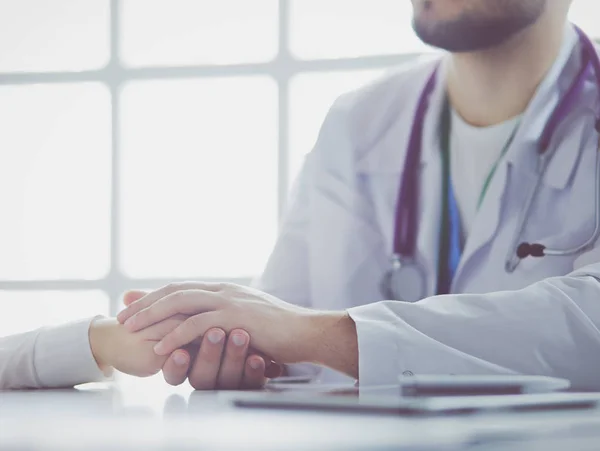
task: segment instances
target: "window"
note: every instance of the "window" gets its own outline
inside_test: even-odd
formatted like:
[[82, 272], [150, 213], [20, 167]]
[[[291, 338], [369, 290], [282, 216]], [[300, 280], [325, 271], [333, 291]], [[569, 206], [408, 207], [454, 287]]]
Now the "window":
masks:
[[[260, 271], [273, 244], [290, 185], [300, 169], [305, 154], [312, 148], [324, 116], [336, 97], [381, 75], [385, 70], [431, 50], [417, 40], [411, 28], [411, 4], [406, 0], [55, 0], [0, 0], [0, 207], [0, 306], [10, 305], [11, 319], [0, 323], [0, 333], [14, 333], [46, 323], [120, 310], [119, 295], [128, 288], [159, 286], [175, 279], [224, 279], [245, 282]], [[600, 36], [599, 7], [591, 0], [575, 0], [571, 17], [593, 35]]]

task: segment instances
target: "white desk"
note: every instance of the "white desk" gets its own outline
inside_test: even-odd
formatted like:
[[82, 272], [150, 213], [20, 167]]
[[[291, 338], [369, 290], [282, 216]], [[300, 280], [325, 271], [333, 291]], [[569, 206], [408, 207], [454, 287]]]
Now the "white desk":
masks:
[[[584, 437], [598, 449], [600, 442], [600, 413], [523, 414], [516, 416], [459, 417], [426, 419], [264, 410], [235, 409], [229, 402], [234, 392], [193, 392], [189, 386], [174, 388], [155, 378], [150, 380], [124, 379], [113, 385], [85, 386], [76, 390], [9, 392], [0, 393], [0, 450], [69, 450], [100, 449], [128, 450], [247, 449], [276, 450], [361, 449], [462, 450], [470, 442], [469, 450], [527, 449], [548, 451], [548, 444], [558, 444], [557, 433]], [[531, 442], [532, 437], [547, 440], [545, 446]], [[561, 449], [580, 449], [571, 447]]]

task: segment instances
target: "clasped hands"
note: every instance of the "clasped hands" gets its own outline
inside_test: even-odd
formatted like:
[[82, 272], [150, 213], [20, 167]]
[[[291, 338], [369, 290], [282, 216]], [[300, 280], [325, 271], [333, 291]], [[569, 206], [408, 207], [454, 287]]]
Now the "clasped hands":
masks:
[[268, 377], [280, 376], [284, 363], [312, 362], [327, 366], [357, 377], [357, 340], [354, 322], [346, 312], [320, 312], [293, 305], [254, 289], [226, 283], [191, 283], [172, 284], [150, 293], [130, 292], [125, 297], [126, 308], [114, 319], [101, 319], [94, 321], [90, 329], [90, 343], [95, 359], [101, 368], [114, 369], [137, 376], [149, 376], [162, 370], [168, 383], [178, 385], [188, 378], [194, 388], [203, 390], [216, 389], [249, 389], [262, 387]]
[[282, 372], [282, 364], [302, 360], [302, 356], [295, 354], [291, 336], [301, 336], [303, 314], [308, 310], [281, 301], [257, 290], [230, 284], [181, 283], [169, 285], [151, 293], [129, 291], [124, 298], [125, 308], [116, 319], [98, 319], [90, 327], [90, 340], [94, 356], [101, 368], [115, 368], [122, 372], [138, 376], [149, 376], [162, 370], [166, 381], [172, 385], [179, 385], [187, 378], [193, 387], [200, 390], [221, 389], [251, 389], [263, 387], [266, 378], [279, 376]]

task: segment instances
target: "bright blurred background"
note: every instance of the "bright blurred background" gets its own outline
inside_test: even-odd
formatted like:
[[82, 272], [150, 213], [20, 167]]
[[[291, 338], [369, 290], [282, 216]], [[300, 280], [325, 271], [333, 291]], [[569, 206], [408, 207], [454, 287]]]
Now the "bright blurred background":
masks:
[[[315, 140], [324, 115], [336, 97], [380, 76], [383, 72], [429, 51], [414, 35], [411, 28], [412, 7], [407, 0], [0, 0], [0, 336], [94, 314], [116, 314], [122, 293], [129, 288], [153, 288], [174, 280], [231, 280], [245, 283], [260, 272], [273, 245], [290, 186]], [[600, 1], [575, 0], [571, 18], [590, 34], [600, 38]]]

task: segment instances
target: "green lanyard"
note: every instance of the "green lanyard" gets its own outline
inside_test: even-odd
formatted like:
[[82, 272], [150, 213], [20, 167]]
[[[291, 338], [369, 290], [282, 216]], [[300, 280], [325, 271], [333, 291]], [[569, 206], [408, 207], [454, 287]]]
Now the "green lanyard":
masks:
[[[451, 112], [448, 97], [446, 97], [443, 107], [441, 125], [441, 134], [442, 162], [444, 167], [443, 174], [444, 177], [450, 177], [449, 161], [450, 159], [450, 146], [451, 124]], [[518, 122], [502, 150], [500, 155], [490, 170], [485, 180], [478, 199], [477, 210], [479, 210], [484, 200], [492, 180], [496, 172], [498, 165], [505, 155], [513, 142], [520, 125], [520, 121]]]
[[[498, 165], [505, 155], [513, 142], [520, 125], [520, 119], [503, 148], [500, 155], [490, 170], [485, 180], [481, 191], [479, 197], [477, 205], [477, 211], [479, 210], [484, 200], [492, 180], [496, 172]], [[450, 112], [450, 106], [447, 97], [443, 108], [448, 109], [443, 113], [442, 128], [442, 135], [443, 137], [441, 141], [444, 147], [443, 152], [449, 156], [450, 152], [451, 115]]]

